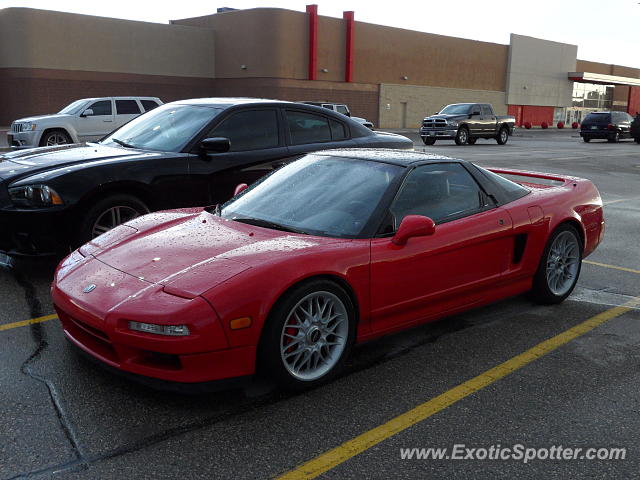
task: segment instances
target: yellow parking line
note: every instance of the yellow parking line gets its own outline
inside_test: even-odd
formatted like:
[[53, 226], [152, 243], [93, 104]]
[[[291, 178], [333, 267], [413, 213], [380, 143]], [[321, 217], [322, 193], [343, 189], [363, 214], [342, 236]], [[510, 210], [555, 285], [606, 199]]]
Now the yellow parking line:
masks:
[[44, 316], [27, 320], [20, 321], [12, 323], [0, 325], [0, 331], [12, 329], [25, 326], [32, 324], [41, 323], [58, 318], [56, 314], [52, 314]]
[[603, 312], [537, 345], [523, 353], [477, 376], [373, 429], [366, 432], [332, 449], [280, 476], [277, 480], [289, 480], [312, 479], [326, 472], [383, 441], [445, 409], [466, 397], [482, 389], [550, 352], [606, 322], [623, 314], [640, 304], [640, 297], [635, 297], [631, 301]]
[[640, 274], [640, 270], [633, 269], [625, 267], [623, 267], [607, 264], [592, 261], [584, 260], [583, 259], [583, 263], [586, 263], [592, 265], [599, 266], [607, 268], [619, 270], [633, 273]]

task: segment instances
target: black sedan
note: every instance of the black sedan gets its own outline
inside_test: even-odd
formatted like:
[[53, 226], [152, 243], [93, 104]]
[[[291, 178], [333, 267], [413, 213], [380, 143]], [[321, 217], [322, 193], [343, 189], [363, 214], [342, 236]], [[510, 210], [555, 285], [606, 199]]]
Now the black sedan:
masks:
[[349, 118], [320, 107], [268, 100], [213, 98], [174, 102], [155, 109], [135, 119], [98, 142], [16, 151], [0, 155], [0, 250], [10, 254], [36, 255], [61, 253], [137, 216], [153, 211], [171, 208], [210, 205], [225, 201], [233, 195], [234, 187], [241, 183], [251, 183], [279, 166], [308, 152], [339, 147], [364, 148], [369, 147], [411, 149], [414, 143], [403, 136], [372, 131]]

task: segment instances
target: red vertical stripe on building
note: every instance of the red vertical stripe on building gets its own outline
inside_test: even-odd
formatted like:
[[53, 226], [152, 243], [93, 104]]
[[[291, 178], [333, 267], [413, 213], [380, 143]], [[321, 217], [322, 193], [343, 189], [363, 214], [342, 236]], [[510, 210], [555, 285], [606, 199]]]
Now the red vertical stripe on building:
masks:
[[634, 116], [640, 111], [640, 87], [629, 87], [628, 103], [627, 108], [627, 113]]
[[317, 40], [318, 18], [318, 6], [314, 4], [306, 6], [306, 11], [309, 16], [309, 47], [308, 70], [308, 80], [316, 80], [317, 76]]
[[353, 60], [354, 38], [354, 11], [345, 11], [343, 14], [343, 18], [346, 22], [346, 43], [345, 66], [345, 82], [353, 82]]

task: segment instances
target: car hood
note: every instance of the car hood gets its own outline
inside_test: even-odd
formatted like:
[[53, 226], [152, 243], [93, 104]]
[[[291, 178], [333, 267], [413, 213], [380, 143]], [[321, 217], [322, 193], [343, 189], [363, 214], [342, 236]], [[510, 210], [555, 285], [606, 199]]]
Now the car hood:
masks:
[[42, 120], [57, 119], [66, 119], [72, 116], [68, 114], [47, 114], [43, 115], [21, 118], [16, 120], [12, 123], [22, 123], [33, 122], [37, 123], [37, 122]]
[[192, 298], [251, 268], [267, 262], [277, 262], [281, 257], [289, 256], [294, 252], [349, 240], [301, 235], [249, 225], [221, 218], [200, 209], [189, 209], [155, 213], [133, 220], [110, 235], [109, 232], [81, 248], [81, 252], [94, 255], [96, 259], [118, 270], [149, 282], [163, 284], [166, 292], [187, 298]]
[[78, 144], [44, 147], [8, 152], [0, 155], [0, 178], [16, 178], [37, 173], [55, 168], [64, 167], [93, 160], [100, 160], [127, 157], [134, 157], [147, 152], [141, 150], [104, 146], [100, 144], [83, 143]]

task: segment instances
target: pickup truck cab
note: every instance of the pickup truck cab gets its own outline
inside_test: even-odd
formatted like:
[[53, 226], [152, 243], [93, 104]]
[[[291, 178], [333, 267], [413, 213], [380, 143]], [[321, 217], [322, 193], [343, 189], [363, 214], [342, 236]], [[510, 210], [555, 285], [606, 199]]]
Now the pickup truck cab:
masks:
[[445, 139], [454, 140], [457, 145], [475, 144], [478, 138], [495, 139], [500, 146], [506, 144], [515, 127], [515, 116], [497, 116], [490, 104], [471, 103], [449, 104], [436, 114], [425, 118], [419, 132], [425, 145], [432, 145], [438, 140]]
[[135, 97], [111, 97], [87, 98], [74, 101], [56, 114], [28, 117], [14, 121], [8, 134], [8, 144], [15, 148], [28, 148], [93, 141], [98, 140], [143, 113], [163, 104], [158, 97]]

